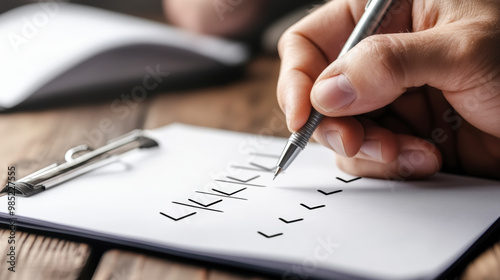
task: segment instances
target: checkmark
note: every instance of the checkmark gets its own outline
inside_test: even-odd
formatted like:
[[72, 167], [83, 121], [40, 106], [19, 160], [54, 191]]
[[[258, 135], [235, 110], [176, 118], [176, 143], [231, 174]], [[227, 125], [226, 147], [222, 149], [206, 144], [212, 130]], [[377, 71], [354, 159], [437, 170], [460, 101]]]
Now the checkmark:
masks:
[[349, 183], [360, 179], [363, 177], [357, 177], [350, 180], [346, 180], [342, 178], [338, 177], [335, 178], [345, 183]]
[[303, 220], [303, 218], [299, 218], [294, 220], [287, 220], [283, 218], [280, 218], [278, 219], [288, 224], [298, 222]]
[[225, 176], [229, 179], [240, 182], [245, 183], [247, 183], [255, 179], [260, 177], [260, 175], [256, 175], [256, 176], [250, 178], [246, 180], [244, 180], [230, 176]]
[[210, 208], [202, 207], [194, 205], [184, 203], [175, 201], [172, 201], [172, 203], [183, 206], [188, 207], [195, 208], [203, 210], [216, 212], [223, 213], [223, 211], [221, 210], [214, 209]]
[[237, 169], [250, 170], [254, 171], [265, 172], [274, 173], [275, 167], [274, 166], [270, 168], [262, 165], [251, 162], [248, 164], [252, 166], [247, 166], [231, 165], [231, 167]]
[[238, 190], [231, 193], [227, 193], [216, 189], [212, 188], [213, 191], [229, 196], [231, 196], [246, 189], [247, 188], [243, 188]]
[[268, 235], [260, 231], [258, 231], [259, 234], [267, 238], [273, 238], [279, 236], [284, 234], [282, 233], [277, 233], [272, 235]]
[[187, 199], [190, 201], [201, 206], [205, 207], [209, 207], [222, 201], [224, 200], [221, 199], [214, 202], [212, 202], [208, 204], [204, 204], [200, 202], [196, 201], [192, 199]]
[[220, 182], [234, 184], [250, 186], [257, 187], [265, 187], [267, 186], [254, 184], [239, 182], [224, 180], [217, 179], [214, 181]]
[[305, 204], [301, 203], [300, 205], [308, 209], [309, 210], [314, 210], [320, 208], [325, 207], [325, 205], [320, 205], [311, 207]]
[[253, 166], [263, 170], [264, 171], [270, 172], [274, 172], [274, 171], [276, 167], [274, 166], [270, 168], [268, 167], [266, 167], [262, 165], [251, 162], [249, 164]]
[[196, 212], [193, 212], [184, 216], [177, 218], [175, 218], [166, 214], [162, 212], [158, 212], [162, 215], [171, 219], [175, 221], [179, 221], [183, 219], [196, 214]]
[[325, 195], [329, 195], [337, 193], [342, 192], [342, 190], [337, 190], [329, 192], [328, 192], [321, 190], [316, 190], [319, 192]]
[[229, 195], [223, 195], [219, 193], [216, 194], [214, 193], [199, 191], [195, 191], [198, 193], [200, 193], [208, 195], [221, 197], [234, 199], [243, 200], [249, 200], [245, 198], [244, 198], [228, 196]]

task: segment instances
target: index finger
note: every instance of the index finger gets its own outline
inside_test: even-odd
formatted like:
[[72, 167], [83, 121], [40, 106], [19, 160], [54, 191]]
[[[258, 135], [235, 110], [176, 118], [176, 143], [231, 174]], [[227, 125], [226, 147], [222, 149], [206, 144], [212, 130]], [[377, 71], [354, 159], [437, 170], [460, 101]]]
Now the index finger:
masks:
[[287, 30], [281, 38], [278, 47], [281, 60], [281, 67], [277, 90], [278, 101], [286, 116], [288, 128], [292, 131], [296, 131], [305, 124], [311, 110], [310, 93], [316, 79], [329, 64], [335, 60], [358, 20], [362, 15], [366, 1], [359, 1], [337, 0], [326, 4]]

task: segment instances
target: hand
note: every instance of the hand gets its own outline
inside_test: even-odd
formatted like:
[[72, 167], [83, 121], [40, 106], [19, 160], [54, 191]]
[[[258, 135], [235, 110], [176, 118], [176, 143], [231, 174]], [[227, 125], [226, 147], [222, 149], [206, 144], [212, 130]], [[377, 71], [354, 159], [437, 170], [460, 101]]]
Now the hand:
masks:
[[279, 52], [282, 60], [277, 92], [280, 105], [286, 116], [289, 129], [295, 131], [305, 124], [312, 106], [325, 116], [313, 136], [317, 141], [336, 152], [340, 168], [354, 175], [383, 178], [410, 179], [430, 176], [439, 170], [500, 179], [500, 1], [481, 1], [459, 0], [442, 1], [424, 0], [396, 0], [379, 29], [380, 34], [368, 37], [337, 60], [338, 54], [363, 12], [366, 1], [335, 0], [326, 4], [290, 28], [282, 37], [279, 44]]

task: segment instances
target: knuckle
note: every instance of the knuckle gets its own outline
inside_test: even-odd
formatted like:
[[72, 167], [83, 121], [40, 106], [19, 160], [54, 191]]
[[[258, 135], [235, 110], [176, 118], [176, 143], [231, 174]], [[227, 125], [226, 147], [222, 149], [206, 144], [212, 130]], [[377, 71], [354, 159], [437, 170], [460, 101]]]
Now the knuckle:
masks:
[[395, 86], [405, 82], [404, 81], [405, 74], [404, 69], [405, 69], [404, 65], [405, 61], [404, 54], [404, 45], [401, 40], [398, 39], [393, 36], [383, 35], [376, 35], [366, 38], [363, 42], [362, 49], [365, 51], [371, 61], [374, 61], [373, 67], [376, 67], [375, 76], [380, 87], [385, 88], [388, 82]]
[[458, 27], [454, 32], [461, 35], [450, 39], [450, 50], [446, 57], [450, 69], [454, 69], [453, 73], [456, 78], [450, 79], [449, 88], [457, 90], [456, 86], [460, 85], [464, 88], [472, 88], [480, 86], [486, 78], [487, 79], [498, 72], [500, 61], [500, 54], [498, 51], [500, 39], [500, 30], [491, 26], [491, 24], [483, 22], [472, 22], [465, 26], [461, 26], [459, 30]]
[[469, 32], [465, 32], [460, 36], [460, 40], [453, 40], [452, 45], [454, 50], [452, 55], [460, 61], [469, 60], [473, 57], [480, 55], [483, 50], [480, 49], [486, 44], [484, 36], [477, 36]]

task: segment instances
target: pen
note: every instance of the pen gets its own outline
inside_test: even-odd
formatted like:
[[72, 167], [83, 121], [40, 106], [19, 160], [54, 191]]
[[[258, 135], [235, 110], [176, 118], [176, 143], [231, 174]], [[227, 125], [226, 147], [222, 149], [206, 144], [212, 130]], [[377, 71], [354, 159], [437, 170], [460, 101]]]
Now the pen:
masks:
[[[394, 0], [369, 0], [365, 7], [365, 11], [341, 51], [338, 57], [342, 56], [344, 54], [365, 38], [375, 33]], [[311, 113], [305, 125], [296, 132], [291, 135], [278, 161], [273, 180], [284, 170], [286, 170], [297, 156], [305, 147], [311, 136], [324, 116], [312, 108]]]

